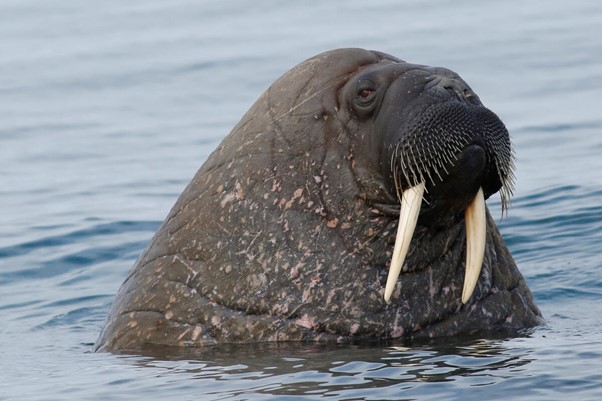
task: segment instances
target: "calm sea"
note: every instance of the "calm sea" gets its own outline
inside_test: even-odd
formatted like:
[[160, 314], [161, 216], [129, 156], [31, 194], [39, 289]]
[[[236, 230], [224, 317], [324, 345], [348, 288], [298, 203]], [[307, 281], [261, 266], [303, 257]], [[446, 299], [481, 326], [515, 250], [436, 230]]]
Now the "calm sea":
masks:
[[[602, 400], [602, 40], [602, 2], [565, 0], [488, 2], [464, 1], [221, 1], [155, 0], [137, 1], [1, 0], [0, 5], [0, 400], [185, 400], [338, 399], [371, 400], [396, 399], [441, 400], [449, 399]], [[154, 357], [95, 354], [91, 351], [118, 286], [193, 174], [259, 95], [278, 76], [297, 63], [326, 49], [354, 46], [380, 50], [416, 63], [448, 67], [460, 73], [479, 95], [507, 124], [516, 147], [518, 185], [509, 217], [500, 221], [501, 229], [548, 322], [526, 338], [478, 340], [401, 348], [379, 347], [321, 347], [302, 345], [220, 347], [178, 357], [160, 352]], [[488, 201], [493, 214], [501, 215], [499, 201]]]

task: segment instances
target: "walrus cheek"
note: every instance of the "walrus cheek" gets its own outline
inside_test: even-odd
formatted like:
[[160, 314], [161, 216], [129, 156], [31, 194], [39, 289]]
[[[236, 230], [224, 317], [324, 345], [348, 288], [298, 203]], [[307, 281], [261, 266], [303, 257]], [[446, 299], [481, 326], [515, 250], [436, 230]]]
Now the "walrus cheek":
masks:
[[[465, 272], [462, 296], [462, 302], [467, 303], [473, 292], [479, 277], [484, 256], [486, 237], [486, 210], [483, 189], [479, 188], [478, 192], [465, 211], [466, 237], [466, 257]], [[389, 302], [409, 249], [410, 244], [416, 225], [422, 202], [426, 183], [423, 182], [404, 191], [402, 195], [398, 228], [391, 262], [384, 294], [385, 301]]]

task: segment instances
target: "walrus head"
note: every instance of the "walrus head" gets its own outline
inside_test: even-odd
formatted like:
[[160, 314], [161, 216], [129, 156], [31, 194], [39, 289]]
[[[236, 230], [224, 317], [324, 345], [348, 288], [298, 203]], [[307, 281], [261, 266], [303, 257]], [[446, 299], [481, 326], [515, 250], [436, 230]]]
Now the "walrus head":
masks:
[[[483, 106], [477, 95], [457, 74], [447, 69], [411, 64], [395, 60], [388, 60], [365, 68], [351, 77], [341, 92], [341, 99], [359, 122], [371, 121], [378, 141], [359, 130], [356, 134], [363, 146], [372, 147], [380, 156], [372, 160], [378, 160], [380, 172], [390, 188], [395, 188], [400, 204], [399, 225], [384, 297], [388, 302], [401, 271], [418, 219], [425, 225], [440, 228], [453, 222], [460, 211], [465, 214], [467, 238], [466, 265], [462, 302], [466, 303], [472, 294], [480, 273], [486, 239], [485, 199], [500, 190], [503, 211], [512, 193], [514, 158], [508, 132], [499, 118], [491, 111]], [[375, 177], [363, 175], [362, 180], [370, 182]]]
[[542, 323], [541, 314], [485, 206], [485, 199], [500, 191], [504, 209], [512, 192], [513, 156], [507, 129], [458, 75], [448, 70], [412, 64], [382, 53], [358, 49], [340, 49], [319, 54], [297, 65], [272, 83], [196, 173], [120, 289], [97, 344], [97, 349], [133, 349], [149, 344], [197, 346], [225, 342], [288, 341], [347, 341], [448, 336], [464, 333], [519, 330]]

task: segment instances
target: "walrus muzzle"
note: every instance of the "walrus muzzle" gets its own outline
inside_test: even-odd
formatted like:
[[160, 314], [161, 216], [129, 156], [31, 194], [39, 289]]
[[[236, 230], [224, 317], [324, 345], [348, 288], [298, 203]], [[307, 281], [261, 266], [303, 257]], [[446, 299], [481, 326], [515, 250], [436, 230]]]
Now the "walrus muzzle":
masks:
[[484, 255], [486, 239], [486, 214], [485, 199], [494, 193], [500, 191], [503, 211], [507, 208], [509, 198], [512, 194], [514, 159], [508, 132], [504, 125], [494, 113], [479, 104], [454, 100], [429, 107], [416, 121], [412, 121], [402, 130], [403, 134], [394, 149], [391, 165], [400, 205], [400, 215], [394, 249], [384, 295], [384, 300], [389, 301], [406, 257], [424, 200], [436, 208], [437, 199], [445, 198], [448, 205], [463, 207], [466, 227], [466, 258], [462, 302], [468, 303], [479, 277]]

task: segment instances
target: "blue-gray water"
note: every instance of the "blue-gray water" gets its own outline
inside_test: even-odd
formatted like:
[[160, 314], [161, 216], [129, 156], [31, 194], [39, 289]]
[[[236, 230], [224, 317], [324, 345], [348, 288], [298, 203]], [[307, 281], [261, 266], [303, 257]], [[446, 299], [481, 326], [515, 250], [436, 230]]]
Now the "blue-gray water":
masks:
[[[160, 0], [134, 1], [3, 0], [0, 4], [0, 400], [261, 399], [443, 399], [602, 400], [602, 110], [602, 5], [601, 1], [506, 1], [502, 2], [450, 1], [220, 1]], [[449, 67], [462, 75], [485, 103], [501, 117], [510, 129], [518, 158], [516, 195], [508, 218], [500, 222], [501, 229], [548, 323], [525, 338], [469, 341], [407, 348], [367, 347], [319, 347], [303, 345], [221, 347], [178, 358], [126, 356], [90, 352], [115, 293], [133, 263], [198, 167], [259, 95], [278, 76], [298, 62], [324, 50], [350, 46], [377, 49], [416, 63]], [[498, 200], [488, 201], [494, 214], [501, 215]]]

